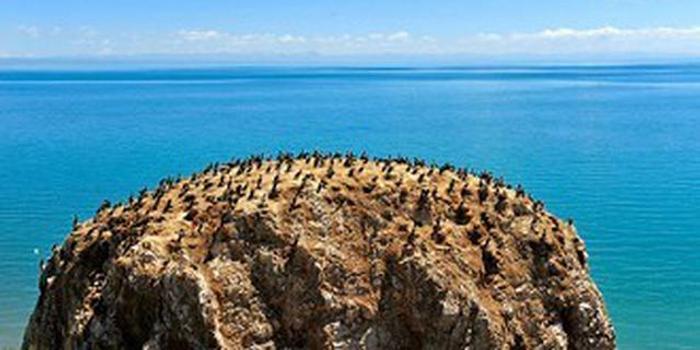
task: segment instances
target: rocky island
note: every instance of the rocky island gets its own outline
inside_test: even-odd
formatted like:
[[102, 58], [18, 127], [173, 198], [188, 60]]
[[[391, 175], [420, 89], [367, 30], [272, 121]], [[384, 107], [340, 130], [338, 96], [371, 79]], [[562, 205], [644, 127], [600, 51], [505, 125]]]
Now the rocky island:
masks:
[[210, 349], [344, 348], [349, 349], [615, 349], [615, 335], [599, 291], [589, 277], [586, 250], [571, 221], [557, 219], [520, 187], [512, 187], [488, 173], [478, 174], [446, 165], [440, 167], [409, 158], [373, 159], [363, 156], [303, 153], [295, 156], [283, 154], [275, 158], [255, 157], [212, 165], [188, 178], [167, 178], [153, 191], [144, 190], [123, 204], [104, 203], [93, 218], [74, 225], [73, 231], [42, 267], [39, 299], [26, 329], [23, 349]]

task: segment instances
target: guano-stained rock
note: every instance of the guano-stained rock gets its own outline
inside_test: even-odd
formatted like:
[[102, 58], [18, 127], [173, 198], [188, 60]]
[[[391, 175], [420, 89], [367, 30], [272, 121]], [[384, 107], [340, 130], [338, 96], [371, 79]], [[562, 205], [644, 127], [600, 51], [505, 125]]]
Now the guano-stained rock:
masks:
[[26, 330], [23, 349], [209, 349], [278, 349], [283, 348], [396, 349], [615, 349], [615, 335], [599, 292], [589, 277], [585, 248], [572, 225], [552, 216], [519, 187], [513, 188], [487, 173], [477, 175], [448, 166], [430, 167], [419, 161], [313, 154], [268, 159], [260, 157], [214, 165], [188, 179], [165, 179], [155, 191], [144, 191], [124, 205], [103, 204], [93, 219], [79, 224], [45, 264], [40, 280], [41, 295]]

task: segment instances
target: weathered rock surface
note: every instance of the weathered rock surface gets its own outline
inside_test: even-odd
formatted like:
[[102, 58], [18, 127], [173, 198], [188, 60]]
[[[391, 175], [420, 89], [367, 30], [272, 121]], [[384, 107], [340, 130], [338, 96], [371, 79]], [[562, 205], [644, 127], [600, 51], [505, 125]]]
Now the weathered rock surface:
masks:
[[586, 251], [573, 226], [554, 217], [519, 188], [512, 188], [486, 174], [476, 175], [447, 166], [439, 168], [401, 159], [387, 160], [305, 154], [269, 160], [256, 158], [210, 167], [188, 179], [164, 180], [154, 192], [144, 192], [124, 205], [103, 205], [94, 218], [79, 224], [44, 266], [40, 282], [41, 294], [26, 331], [24, 349], [89, 349], [112, 348], [187, 349], [222, 348], [226, 349], [323, 348], [370, 349], [614, 349], [616, 340], [601, 295], [589, 277]]

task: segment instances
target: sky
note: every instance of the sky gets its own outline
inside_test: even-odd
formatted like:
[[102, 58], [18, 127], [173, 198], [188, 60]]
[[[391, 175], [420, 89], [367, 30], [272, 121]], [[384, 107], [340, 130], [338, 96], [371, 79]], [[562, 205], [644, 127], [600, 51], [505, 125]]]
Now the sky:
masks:
[[240, 1], [218, 0], [124, 0], [114, 1], [90, 0], [1, 0], [0, 5], [0, 57], [51, 57], [175, 55], [263, 55], [282, 56], [307, 55], [332, 56], [431, 55], [468, 55], [486, 57], [512, 56], [623, 57], [647, 56], [684, 57], [700, 57], [700, 0], [537, 0], [533, 1], [473, 0], [361, 0], [339, 1], [316, 0], [280, 1], [258, 0]]

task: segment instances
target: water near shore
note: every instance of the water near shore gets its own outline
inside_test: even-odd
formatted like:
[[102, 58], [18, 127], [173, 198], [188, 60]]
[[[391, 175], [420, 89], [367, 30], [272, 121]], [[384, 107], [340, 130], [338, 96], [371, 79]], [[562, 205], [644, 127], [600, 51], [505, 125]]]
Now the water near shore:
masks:
[[406, 154], [478, 169], [490, 169], [511, 183], [521, 183], [560, 217], [574, 217], [581, 236], [586, 240], [591, 258], [592, 274], [604, 294], [623, 349], [694, 348], [700, 345], [700, 174], [700, 66], [639, 66], [631, 67], [574, 67], [431, 69], [245, 68], [231, 69], [88, 72], [0, 71], [0, 277], [0, 346], [18, 346], [28, 315], [36, 301], [38, 261], [69, 232], [72, 215], [88, 218], [105, 198], [116, 202], [168, 175], [187, 174], [204, 167], [208, 162], [253, 153], [309, 149], [366, 151], [378, 155]]

